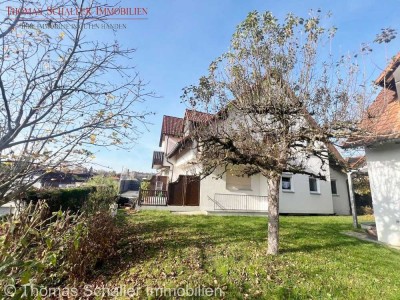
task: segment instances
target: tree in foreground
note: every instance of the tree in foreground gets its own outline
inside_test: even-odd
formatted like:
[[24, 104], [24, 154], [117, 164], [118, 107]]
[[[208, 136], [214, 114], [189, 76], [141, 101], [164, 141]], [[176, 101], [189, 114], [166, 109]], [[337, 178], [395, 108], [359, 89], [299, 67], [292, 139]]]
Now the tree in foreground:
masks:
[[320, 17], [318, 13], [305, 19], [289, 14], [282, 25], [270, 12], [263, 13], [253, 12], [238, 26], [232, 38], [229, 51], [210, 64], [208, 75], [200, 78], [198, 85], [185, 88], [182, 99], [195, 109], [210, 113], [215, 116], [211, 122], [198, 124], [193, 131], [193, 137], [197, 142], [202, 175], [233, 173], [240, 176], [248, 176], [259, 173], [267, 178], [269, 192], [268, 197], [268, 254], [278, 255], [279, 235], [279, 192], [281, 176], [285, 171], [294, 174], [304, 174], [322, 179], [328, 179], [330, 153], [336, 151], [331, 143], [356, 130], [356, 123], [365, 108], [364, 92], [360, 84], [357, 65], [353, 63], [351, 57], [340, 57], [337, 61], [330, 55], [329, 48], [336, 28], [323, 28], [320, 24]]
[[[126, 147], [136, 140], [140, 131], [138, 125], [143, 124], [147, 113], [138, 111], [137, 104], [151, 95], [131, 64], [134, 49], [123, 49], [116, 40], [101, 42], [94, 39], [101, 32], [111, 32], [110, 30], [92, 29], [106, 22], [107, 15], [88, 14], [88, 10], [95, 11], [96, 7], [111, 7], [100, 1], [70, 0], [50, 1], [7, 1], [16, 14], [6, 17], [0, 24], [0, 160], [0, 205], [32, 184], [32, 177], [40, 169], [51, 170], [58, 166], [81, 164], [90, 158], [92, 145], [109, 147]], [[49, 8], [73, 11], [74, 15], [52, 13]], [[42, 19], [46, 22], [24, 21], [28, 19]]]

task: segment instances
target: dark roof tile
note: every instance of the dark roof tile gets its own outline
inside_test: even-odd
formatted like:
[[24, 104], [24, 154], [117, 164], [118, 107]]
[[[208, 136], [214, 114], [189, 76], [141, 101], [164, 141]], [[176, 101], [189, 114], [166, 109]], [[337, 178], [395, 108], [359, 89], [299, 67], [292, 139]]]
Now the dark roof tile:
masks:
[[161, 146], [162, 140], [164, 135], [168, 135], [172, 136], [181, 137], [183, 134], [183, 119], [181, 118], [169, 116], [164, 115], [162, 124], [162, 128], [161, 133], [159, 145]]

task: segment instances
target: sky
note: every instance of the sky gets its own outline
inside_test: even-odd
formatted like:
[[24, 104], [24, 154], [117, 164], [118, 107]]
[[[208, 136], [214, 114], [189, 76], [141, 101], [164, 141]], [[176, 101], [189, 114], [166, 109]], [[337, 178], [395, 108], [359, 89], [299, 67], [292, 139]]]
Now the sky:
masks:
[[[94, 163], [114, 169], [118, 172], [125, 168], [138, 171], [152, 171], [151, 166], [153, 151], [158, 150], [158, 145], [163, 115], [182, 117], [187, 106], [179, 101], [185, 86], [197, 83], [199, 77], [206, 74], [210, 62], [228, 49], [231, 37], [236, 27], [251, 10], [270, 11], [279, 18], [283, 18], [289, 12], [306, 17], [310, 9], [320, 9], [324, 12], [333, 12], [329, 24], [337, 27], [338, 31], [332, 46], [334, 51], [345, 54], [359, 50], [362, 43], [372, 43], [376, 35], [383, 28], [389, 27], [400, 30], [400, 20], [396, 7], [400, 6], [400, 1], [349, 0], [345, 1], [303, 1], [293, 0], [279, 1], [257, 0], [237, 1], [231, 0], [204, 0], [200, 1], [188, 0], [154, 0], [142, 1], [128, 0], [121, 3], [121, 7], [145, 7], [148, 11], [147, 20], [112, 21], [115, 23], [125, 23], [127, 28], [116, 31], [116, 36], [121, 46], [136, 48], [134, 63], [142, 79], [148, 83], [148, 91], [154, 91], [157, 97], [138, 105], [138, 110], [146, 110], [156, 113], [147, 119], [147, 128], [142, 127], [142, 133], [137, 142], [130, 150], [98, 149]], [[396, 54], [400, 49], [400, 37], [386, 46], [376, 45], [366, 64], [372, 81], [386, 64], [386, 59]], [[102, 35], [112, 34], [103, 30]], [[99, 32], [93, 32], [94, 38]]]

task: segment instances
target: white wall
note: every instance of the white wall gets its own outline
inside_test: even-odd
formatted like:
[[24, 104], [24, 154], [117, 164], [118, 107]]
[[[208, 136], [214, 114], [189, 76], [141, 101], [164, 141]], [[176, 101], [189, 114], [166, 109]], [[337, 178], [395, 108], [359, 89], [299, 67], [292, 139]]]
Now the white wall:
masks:
[[328, 181], [317, 180], [319, 185], [319, 193], [311, 193], [309, 189], [309, 176], [297, 174], [292, 176], [292, 180], [293, 192], [280, 191], [280, 213], [300, 213], [308, 214], [306, 213], [321, 214], [334, 214], [333, 208], [331, 191], [330, 182]]
[[[310, 193], [309, 188], [308, 176], [304, 175], [292, 175], [293, 192], [286, 192], [280, 191], [280, 213], [319, 214], [334, 214], [332, 199], [330, 181], [323, 181], [319, 180], [320, 193], [316, 194]], [[217, 179], [215, 175], [211, 175], [202, 180], [200, 184], [200, 206], [201, 210], [214, 210], [214, 202], [209, 198], [214, 199], [215, 194], [226, 194], [231, 195], [236, 194], [243, 195], [264, 196], [268, 195], [267, 179], [263, 175], [258, 174], [251, 177], [252, 189], [247, 191], [230, 190], [226, 188], [226, 175], [224, 174], [221, 179]], [[262, 210], [267, 210], [267, 204], [266, 199], [262, 199], [265, 203], [261, 204]], [[254, 197], [253, 201], [261, 201], [261, 199]]]
[[166, 154], [168, 154], [175, 146], [178, 143], [180, 139], [179, 137], [169, 136], [170, 135], [165, 135], [161, 145], [161, 151], [162, 151]]
[[337, 195], [332, 195], [332, 199], [333, 203], [334, 213], [338, 215], [349, 215], [351, 214], [347, 184], [347, 175], [336, 170], [332, 168], [330, 169], [331, 179], [336, 179]]
[[378, 238], [381, 241], [393, 245], [400, 246], [400, 144], [386, 144], [366, 149], [366, 154], [373, 204], [375, 219], [377, 228]]
[[[217, 179], [217, 175], [211, 175], [201, 180], [200, 185], [200, 206], [201, 210], [214, 210], [214, 202], [209, 199], [214, 199], [215, 195], [216, 194], [241, 195], [265, 196], [268, 194], [262, 194], [260, 190], [260, 179], [261, 175], [255, 175], [251, 177], [251, 190], [242, 191], [240, 190], [226, 189], [226, 174], [224, 174], [221, 179]], [[265, 202], [265, 210], [267, 209], [267, 205]]]
[[164, 152], [164, 157], [163, 166], [156, 168], [158, 174], [163, 176], [167, 176], [171, 179], [171, 178], [173, 174], [172, 168], [175, 161], [174, 159], [169, 159], [167, 158], [167, 154], [175, 147], [178, 142], [180, 138], [172, 136], [166, 135], [165, 135], [162, 141], [161, 147], [160, 151]]
[[174, 166], [173, 173], [171, 176], [171, 181], [175, 181], [178, 179], [179, 175], [195, 175], [196, 171], [198, 168], [193, 164], [196, 160], [196, 155], [197, 151], [194, 147], [189, 144], [188, 144], [184, 150], [180, 152], [172, 158], [170, 160], [173, 164]]

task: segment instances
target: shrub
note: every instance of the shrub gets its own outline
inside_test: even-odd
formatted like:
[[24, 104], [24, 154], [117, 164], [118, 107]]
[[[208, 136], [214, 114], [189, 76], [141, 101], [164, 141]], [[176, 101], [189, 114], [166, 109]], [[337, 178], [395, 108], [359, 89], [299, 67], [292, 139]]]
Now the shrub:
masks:
[[58, 210], [65, 211], [69, 210], [73, 213], [80, 211], [85, 203], [89, 199], [89, 195], [96, 191], [96, 188], [92, 186], [88, 187], [80, 187], [76, 188], [56, 189], [55, 188], [49, 189], [42, 189], [38, 190], [34, 189], [27, 191], [25, 197], [24, 201], [27, 203], [31, 203], [35, 204], [39, 202], [39, 201], [43, 201], [47, 203], [49, 213], [60, 211]]
[[87, 214], [93, 214], [99, 211], [108, 211], [111, 204], [116, 203], [117, 199], [117, 195], [113, 187], [106, 185], [94, 187], [94, 191], [90, 193], [88, 198], [85, 202], [82, 208], [82, 211]]
[[357, 214], [360, 215], [373, 215], [373, 208], [371, 206], [365, 205], [367, 206], [363, 206], [357, 207]]
[[373, 209], [372, 198], [370, 193], [368, 194], [369, 193], [365, 194], [355, 194], [355, 201], [357, 214], [362, 215], [369, 215], [373, 214]]
[[54, 213], [48, 218], [49, 207], [43, 202], [39, 202], [34, 205], [30, 204], [16, 216], [9, 216], [5, 222], [0, 224], [0, 285], [12, 284], [18, 287], [14, 298], [19, 299], [25, 290], [24, 285], [41, 286], [46, 287], [59, 286], [63, 284], [74, 284], [78, 281], [83, 281], [93, 274], [95, 269], [115, 254], [119, 233], [114, 220], [107, 211], [102, 211], [92, 215], [77, 215], [67, 211]]
[[150, 188], [150, 182], [148, 181], [142, 181], [140, 185], [140, 189], [145, 190], [151, 189]]
[[69, 247], [67, 259], [70, 268], [69, 273], [69, 279], [73, 281], [80, 281], [90, 276], [96, 268], [100, 267], [106, 260], [116, 254], [117, 243], [119, 239], [120, 231], [117, 227], [114, 220], [109, 213], [98, 212], [85, 220], [77, 229]]
[[109, 210], [111, 204], [116, 203], [118, 195], [119, 185], [118, 187], [118, 182], [111, 177], [99, 176], [95, 176], [88, 181], [87, 186], [90, 186], [94, 188], [94, 191], [90, 195], [83, 208], [84, 212], [91, 214], [95, 213], [100, 210]]
[[88, 214], [92, 214], [100, 210], [109, 210], [111, 204], [116, 202], [117, 196], [115, 186], [107, 185], [88, 185], [88, 186], [72, 188], [60, 189], [56, 188], [35, 190], [37, 189], [32, 189], [26, 192], [23, 200], [26, 204], [33, 203], [34, 205], [40, 201], [43, 201], [47, 204], [49, 215], [54, 212], [60, 211], [69, 211], [73, 213], [77, 213], [80, 211], [84, 212]]
[[44, 202], [39, 202], [35, 205], [31, 204], [16, 216], [9, 217], [6, 221], [1, 224], [2, 232], [0, 239], [0, 278], [1, 284], [12, 284], [19, 287], [16, 292], [16, 296], [21, 296], [24, 291], [23, 286], [29, 284], [36, 285], [51, 286], [58, 285], [64, 281], [68, 275], [63, 266], [66, 256], [65, 247], [70, 239], [74, 230], [75, 223], [79, 223], [79, 217], [72, 215], [67, 212], [59, 212], [47, 218], [49, 208]]

